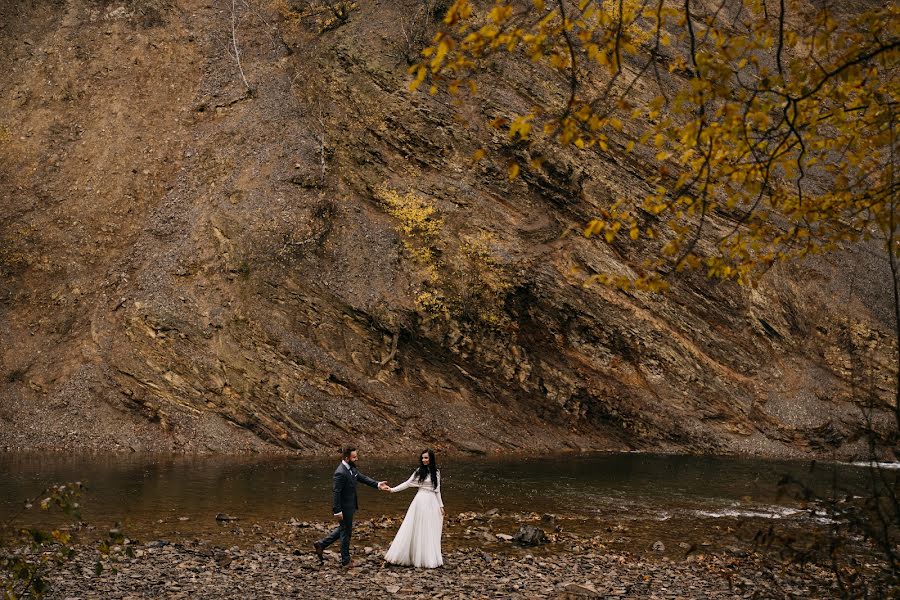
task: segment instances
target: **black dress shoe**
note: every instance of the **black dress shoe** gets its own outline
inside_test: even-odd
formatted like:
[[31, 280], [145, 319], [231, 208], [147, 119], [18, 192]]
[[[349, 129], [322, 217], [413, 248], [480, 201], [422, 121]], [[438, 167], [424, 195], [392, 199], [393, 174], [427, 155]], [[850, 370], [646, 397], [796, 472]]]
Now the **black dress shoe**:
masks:
[[320, 542], [316, 541], [313, 545], [320, 562], [320, 564], [324, 564], [324, 555], [323, 557], [324, 547]]

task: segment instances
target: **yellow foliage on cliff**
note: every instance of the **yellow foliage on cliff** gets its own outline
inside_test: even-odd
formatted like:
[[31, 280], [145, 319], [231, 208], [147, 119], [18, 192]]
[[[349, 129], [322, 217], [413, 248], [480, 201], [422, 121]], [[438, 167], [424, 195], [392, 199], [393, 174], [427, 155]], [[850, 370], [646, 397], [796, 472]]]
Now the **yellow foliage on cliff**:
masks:
[[399, 231], [402, 235], [403, 244], [412, 257], [424, 267], [430, 270], [434, 270], [435, 252], [436, 244], [439, 242], [443, 221], [438, 215], [435, 207], [428, 201], [412, 192], [401, 194], [395, 190], [382, 186], [375, 190], [376, 196], [389, 214], [399, 221]]
[[[682, 269], [698, 269], [713, 277], [749, 283], [774, 264], [833, 248], [843, 242], [875, 236], [883, 239], [895, 272], [900, 251], [897, 209], [897, 113], [900, 100], [900, 7], [895, 3], [857, 3], [835, 10], [830, 4], [752, 0], [729, 3], [661, 0], [497, 1], [481, 15], [470, 0], [455, 0], [421, 63], [412, 66], [413, 87], [428, 80], [432, 91], [459, 95], [479, 89], [474, 83], [484, 71], [515, 60], [547, 75], [546, 82], [559, 81], [562, 94], [546, 96], [525, 112], [506, 106], [508, 114], [495, 120], [507, 128], [508, 138], [528, 143], [532, 157], [550, 144], [596, 154], [641, 152], [640, 160], [655, 166], [646, 193], [616, 200], [583, 226], [585, 235], [612, 244], [653, 244], [652, 255], [631, 279], [604, 277], [602, 281], [623, 287], [666, 288], [668, 276]], [[519, 176], [518, 163], [507, 174]]]
[[447, 232], [444, 221], [435, 205], [429, 200], [413, 192], [402, 193], [383, 185], [375, 189], [375, 196], [387, 213], [397, 220], [397, 229], [406, 253], [419, 267], [423, 281], [415, 297], [415, 304], [418, 311], [430, 318], [467, 319], [492, 328], [510, 327], [512, 323], [505, 311], [505, 298], [515, 285], [515, 279], [498, 257], [496, 247], [500, 244], [493, 234], [480, 230], [473, 233]]

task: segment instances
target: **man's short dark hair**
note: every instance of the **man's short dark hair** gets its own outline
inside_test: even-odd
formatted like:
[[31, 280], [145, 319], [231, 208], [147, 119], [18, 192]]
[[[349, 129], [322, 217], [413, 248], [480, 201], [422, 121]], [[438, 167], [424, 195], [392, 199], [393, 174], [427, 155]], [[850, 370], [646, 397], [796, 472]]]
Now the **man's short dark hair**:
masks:
[[341, 453], [343, 459], [347, 459], [350, 457], [351, 453], [357, 450], [356, 446], [351, 445], [347, 445], [342, 448]]

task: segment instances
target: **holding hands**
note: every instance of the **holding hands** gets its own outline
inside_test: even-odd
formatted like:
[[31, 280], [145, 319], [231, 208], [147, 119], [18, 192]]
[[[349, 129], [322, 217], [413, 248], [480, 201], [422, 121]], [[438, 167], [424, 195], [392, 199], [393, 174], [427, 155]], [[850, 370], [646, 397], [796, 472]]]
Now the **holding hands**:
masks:
[[391, 488], [392, 487], [388, 485], [387, 481], [382, 481], [378, 483], [378, 488], [379, 490], [389, 492]]

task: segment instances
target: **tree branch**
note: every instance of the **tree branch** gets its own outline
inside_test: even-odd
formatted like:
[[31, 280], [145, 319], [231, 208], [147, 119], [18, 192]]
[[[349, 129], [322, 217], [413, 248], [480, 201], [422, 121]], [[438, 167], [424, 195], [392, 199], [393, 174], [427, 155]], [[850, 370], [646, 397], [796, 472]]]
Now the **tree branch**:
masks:
[[567, 18], [565, 8], [564, 0], [558, 0], [558, 5], [560, 12], [560, 16], [562, 20], [562, 33], [568, 48], [571, 62], [570, 81], [570, 94], [568, 102], [562, 118], [565, 118], [571, 111], [574, 105], [577, 92], [578, 80], [576, 66], [575, 48], [566, 25]]
[[782, 55], [784, 43], [785, 6], [784, 5], [784, 0], [779, 0], [780, 4], [779, 6], [780, 10], [778, 20], [778, 43], [776, 53], [776, 61], [778, 72], [783, 78], [784, 74], [782, 60]]
[[232, 0], [231, 16], [232, 18], [232, 45], [239, 72], [245, 87], [245, 92], [248, 96], [253, 94], [253, 90], [246, 78], [241, 64], [240, 53], [238, 46], [236, 32], [237, 25], [236, 8], [236, 0]]

